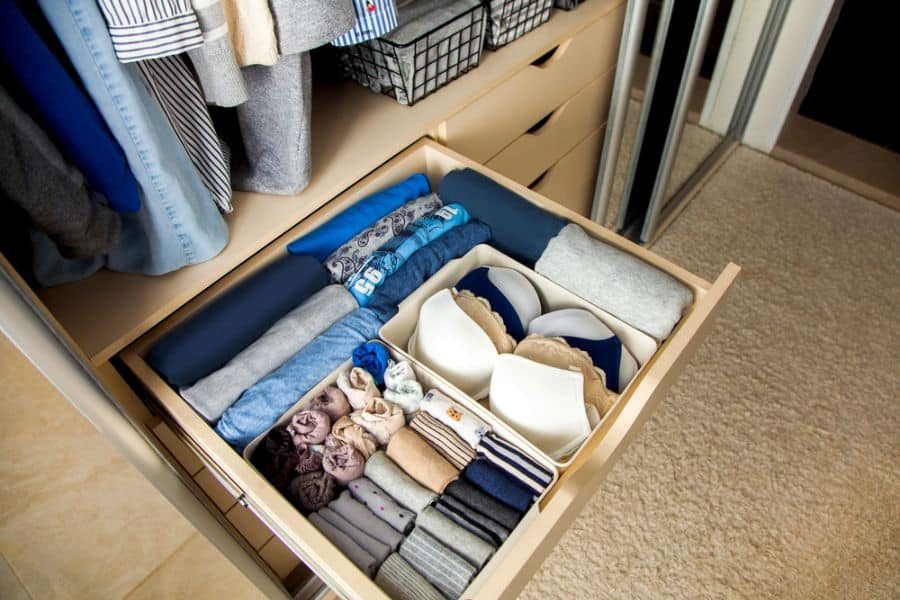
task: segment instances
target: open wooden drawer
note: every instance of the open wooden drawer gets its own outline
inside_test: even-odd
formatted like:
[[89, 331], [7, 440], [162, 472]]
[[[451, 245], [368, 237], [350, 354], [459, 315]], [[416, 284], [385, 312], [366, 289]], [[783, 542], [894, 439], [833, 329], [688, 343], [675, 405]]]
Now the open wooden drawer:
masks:
[[149, 348], [161, 336], [232, 285], [284, 253], [286, 243], [313, 228], [374, 191], [397, 182], [416, 172], [425, 172], [435, 185], [450, 170], [467, 167], [479, 171], [547, 210], [579, 224], [596, 237], [637, 256], [674, 276], [692, 290], [696, 300], [670, 337], [660, 347], [601, 428], [532, 515], [517, 528], [515, 539], [504, 545], [486, 567], [466, 597], [488, 598], [516, 596], [603, 480], [605, 474], [693, 354], [740, 268], [730, 263], [712, 285], [698, 277], [512, 181], [428, 139], [417, 142], [312, 215], [133, 344], [119, 356], [137, 380], [146, 401], [157, 406], [172, 429], [200, 454], [205, 466], [236, 492], [241, 502], [262, 519], [272, 531], [339, 595], [350, 598], [386, 598], [382, 591], [333, 546], [297, 510], [198, 415], [149, 367], [144, 358]]

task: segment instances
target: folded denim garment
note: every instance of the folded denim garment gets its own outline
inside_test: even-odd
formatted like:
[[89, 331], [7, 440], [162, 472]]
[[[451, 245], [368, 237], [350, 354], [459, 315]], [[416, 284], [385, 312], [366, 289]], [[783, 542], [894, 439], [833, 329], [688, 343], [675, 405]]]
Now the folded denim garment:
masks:
[[173, 386], [187, 386], [220, 368], [263, 334], [287, 313], [328, 284], [328, 274], [314, 258], [302, 256], [286, 256], [263, 268], [219, 296], [190, 318], [156, 342], [147, 355], [147, 362]]
[[356, 346], [376, 336], [382, 322], [373, 311], [363, 308], [347, 315], [333, 325], [298, 352], [280, 367], [242, 394], [238, 401], [225, 411], [215, 428], [217, 433], [233, 446], [240, 450], [269, 427], [300, 398], [346, 360]]

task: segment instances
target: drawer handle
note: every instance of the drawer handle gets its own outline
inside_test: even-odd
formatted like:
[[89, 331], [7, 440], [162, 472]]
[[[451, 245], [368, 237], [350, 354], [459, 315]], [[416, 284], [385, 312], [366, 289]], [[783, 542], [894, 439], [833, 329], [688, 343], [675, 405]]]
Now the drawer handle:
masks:
[[531, 62], [532, 66], [540, 68], [547, 68], [565, 54], [571, 42], [571, 38], [552, 48]]
[[569, 104], [570, 100], [552, 111], [540, 119], [527, 130], [526, 134], [540, 136], [543, 130], [553, 123], [559, 120]]
[[533, 190], [540, 185], [543, 180], [548, 174], [552, 168], [552, 166], [546, 170], [542, 173], [527, 186], [528, 188]]
[[550, 120], [554, 113], [554, 111], [552, 111], [540, 119], [527, 130], [527, 134], [536, 135]]

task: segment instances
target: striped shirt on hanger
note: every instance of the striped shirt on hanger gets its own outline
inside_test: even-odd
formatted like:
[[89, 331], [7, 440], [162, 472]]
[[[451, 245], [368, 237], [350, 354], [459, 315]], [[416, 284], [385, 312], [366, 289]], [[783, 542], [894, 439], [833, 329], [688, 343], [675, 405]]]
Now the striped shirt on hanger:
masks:
[[535, 491], [537, 495], [541, 494], [552, 481], [553, 477], [552, 473], [509, 443], [492, 433], [488, 433], [482, 437], [476, 450], [477, 456], [485, 459], [502, 469]]
[[133, 62], [153, 58], [158, 58], [180, 53], [203, 45], [203, 35], [196, 15], [190, 4], [190, 0], [97, 0], [107, 23], [115, 52], [120, 62]]
[[232, 212], [231, 197], [232, 193], [228, 160], [213, 126], [210, 114], [198, 85], [181, 56], [170, 56], [137, 63], [146, 85], [159, 104], [213, 199], [222, 213]]
[[353, 6], [356, 16], [356, 23], [354, 27], [334, 40], [332, 44], [336, 46], [346, 46], [358, 44], [384, 35], [397, 27], [397, 10], [393, 0], [353, 0]]

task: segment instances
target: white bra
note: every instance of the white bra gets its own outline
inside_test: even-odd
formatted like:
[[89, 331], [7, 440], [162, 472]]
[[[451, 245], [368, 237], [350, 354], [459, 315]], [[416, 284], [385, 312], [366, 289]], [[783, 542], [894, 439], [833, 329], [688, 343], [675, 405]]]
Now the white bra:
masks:
[[554, 368], [513, 354], [504, 354], [497, 357], [491, 379], [489, 404], [490, 410], [556, 461], [577, 449], [590, 433], [591, 427], [585, 407], [583, 391], [583, 377], [580, 372]]
[[451, 290], [444, 289], [430, 297], [420, 308], [418, 323], [408, 343], [408, 350], [412, 356], [434, 370], [473, 398], [480, 399], [487, 395], [490, 385], [491, 375], [498, 353], [490, 337], [456, 303]]

